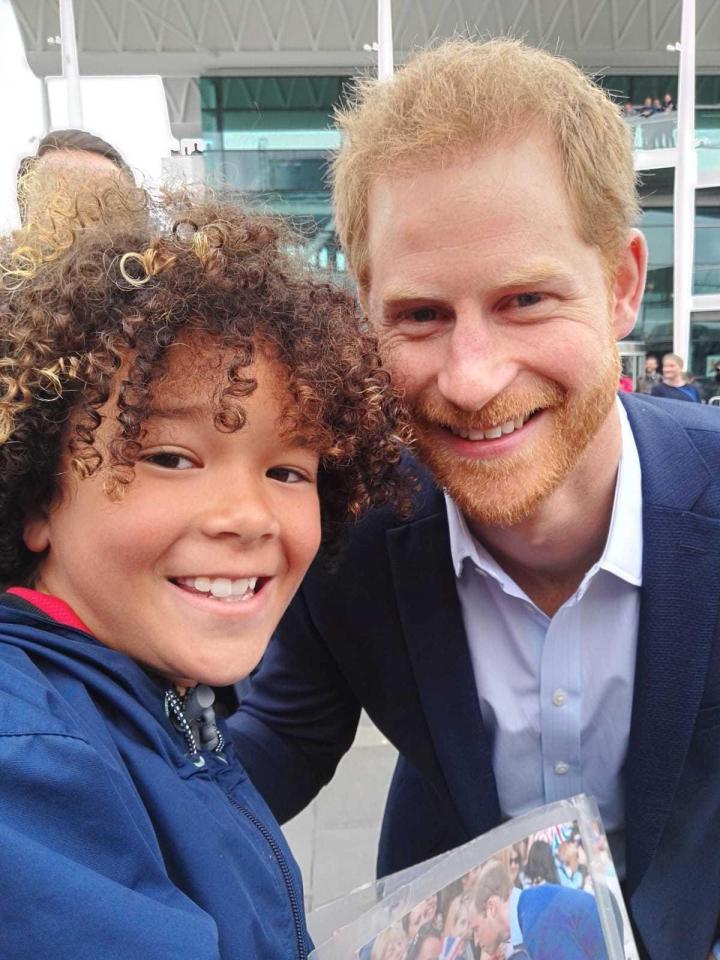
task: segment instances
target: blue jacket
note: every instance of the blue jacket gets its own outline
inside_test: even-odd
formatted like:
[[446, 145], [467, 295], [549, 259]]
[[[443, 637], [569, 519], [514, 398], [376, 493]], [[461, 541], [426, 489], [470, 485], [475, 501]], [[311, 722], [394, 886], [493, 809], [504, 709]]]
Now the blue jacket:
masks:
[[523, 943], [533, 960], [606, 960], [608, 956], [595, 898], [582, 890], [571, 890], [555, 884], [544, 884], [526, 889], [521, 893], [518, 903], [518, 918], [523, 937]]
[[[232, 720], [239, 752], [256, 785], [281, 821], [303, 807], [332, 775], [339, 758], [353, 740], [361, 704], [401, 754], [390, 787], [380, 842], [378, 873], [385, 874], [440, 853], [496, 826], [501, 818], [488, 734], [483, 725], [450, 555], [446, 514], [442, 495], [426, 475], [414, 515], [402, 523], [388, 511], [373, 512], [359, 527], [335, 575], [317, 563], [311, 570], [269, 648], [241, 714]], [[704, 960], [718, 932], [720, 909], [720, 411], [712, 407], [627, 395], [623, 399], [639, 452], [643, 487], [643, 577], [633, 710], [625, 772], [626, 838], [626, 897], [641, 947], [652, 960]]]
[[58, 624], [16, 597], [0, 597], [0, 956], [17, 960], [279, 960], [304, 959], [310, 946], [303, 917], [301, 879], [276, 823], [229, 748], [222, 757], [204, 752], [191, 761], [185, 751], [185, 741], [164, 714], [164, 687], [125, 655], [104, 647], [86, 633]]

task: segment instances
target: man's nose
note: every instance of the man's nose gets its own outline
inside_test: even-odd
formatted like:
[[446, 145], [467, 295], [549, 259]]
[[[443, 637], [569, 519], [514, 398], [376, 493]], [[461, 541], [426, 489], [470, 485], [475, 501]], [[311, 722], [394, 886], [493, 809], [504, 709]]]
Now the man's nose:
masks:
[[519, 365], [514, 355], [512, 338], [504, 327], [483, 315], [481, 309], [475, 308], [459, 312], [450, 335], [445, 341], [445, 351], [437, 377], [437, 387], [443, 397], [458, 408], [470, 412], [478, 410], [509, 386], [513, 382], [519, 371]]
[[255, 479], [235, 474], [213, 484], [212, 490], [207, 490], [208, 498], [202, 509], [202, 530], [208, 536], [233, 538], [240, 542], [249, 544], [278, 537], [280, 530], [279, 520], [272, 506], [271, 499], [265, 478]]

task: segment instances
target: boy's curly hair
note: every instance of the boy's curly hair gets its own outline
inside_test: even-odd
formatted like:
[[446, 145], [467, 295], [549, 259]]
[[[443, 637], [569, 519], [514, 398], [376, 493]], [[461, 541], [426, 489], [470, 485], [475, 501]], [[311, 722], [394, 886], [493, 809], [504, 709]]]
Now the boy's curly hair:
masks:
[[393, 501], [402, 511], [409, 507], [410, 489], [398, 466], [409, 433], [403, 410], [378, 359], [375, 340], [367, 333], [351, 295], [315, 277], [302, 265], [295, 236], [280, 219], [245, 210], [230, 196], [187, 189], [154, 198], [106, 179], [84, 193], [55, 204], [51, 227], [35, 222], [0, 242], [0, 580], [6, 584], [31, 581], [37, 558], [23, 544], [25, 519], [52, 503], [62, 456], [81, 477], [94, 474], [105, 464], [95, 439], [103, 406], [114, 396], [117, 401], [117, 430], [106, 454], [110, 495], [118, 495], [131, 480], [152, 403], [153, 387], [165, 371], [169, 348], [184, 336], [203, 333], [234, 354], [216, 398], [215, 426], [224, 432], [240, 429], [245, 421], [242, 402], [256, 387], [246, 370], [261, 348], [285, 369], [292, 406], [286, 412], [289, 429], [295, 430], [322, 455], [319, 483], [324, 542], [335, 547], [344, 524], [371, 506]]

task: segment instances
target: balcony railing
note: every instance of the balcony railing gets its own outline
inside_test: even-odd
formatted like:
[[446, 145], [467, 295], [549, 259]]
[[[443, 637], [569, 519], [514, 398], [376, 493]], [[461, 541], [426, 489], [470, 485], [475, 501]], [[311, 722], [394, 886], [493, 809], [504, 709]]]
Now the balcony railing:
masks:
[[[650, 151], [677, 147], [677, 113], [672, 113], [659, 113], [648, 118], [638, 117], [625, 117], [626, 121], [634, 132], [634, 148], [638, 151]], [[720, 172], [720, 107], [701, 107], [696, 110], [695, 125], [695, 143], [698, 155], [698, 170]]]

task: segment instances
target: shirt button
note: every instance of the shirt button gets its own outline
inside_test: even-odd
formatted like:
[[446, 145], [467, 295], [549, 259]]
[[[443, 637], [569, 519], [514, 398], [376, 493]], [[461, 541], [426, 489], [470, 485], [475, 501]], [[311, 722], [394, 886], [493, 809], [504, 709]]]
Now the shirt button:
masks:
[[556, 707], [560, 707], [566, 704], [568, 700], [568, 695], [563, 689], [559, 689], [554, 692], [552, 699], [553, 703]]
[[568, 773], [569, 769], [569, 765], [564, 762], [560, 761], [555, 764], [554, 768], [554, 772], [558, 775], [564, 775]]

